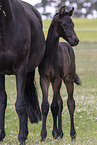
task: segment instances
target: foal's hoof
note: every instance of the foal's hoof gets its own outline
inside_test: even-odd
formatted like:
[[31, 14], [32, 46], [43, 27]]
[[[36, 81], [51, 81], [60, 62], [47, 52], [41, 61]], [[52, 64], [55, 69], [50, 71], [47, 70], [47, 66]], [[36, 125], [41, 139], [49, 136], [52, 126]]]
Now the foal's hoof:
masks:
[[43, 135], [45, 136], [41, 136], [41, 141], [45, 141], [47, 135]]
[[41, 136], [41, 141], [45, 141], [47, 134], [45, 134]]
[[46, 137], [41, 137], [41, 141], [45, 141]]
[[0, 142], [2, 142], [4, 137], [5, 137], [5, 131], [0, 129]]
[[57, 139], [58, 137], [58, 132], [57, 131], [53, 131], [52, 134], [54, 139]]
[[4, 142], [3, 141], [3, 140], [4, 139], [0, 140], [0, 143]]
[[26, 143], [24, 142], [20, 142], [20, 145], [26, 145]]
[[71, 137], [71, 141], [75, 141], [76, 139], [76, 134], [72, 136]]
[[46, 131], [41, 131], [41, 141], [44, 141], [45, 140], [47, 135], [47, 131], [45, 130]]
[[59, 133], [58, 134], [58, 138], [63, 138], [63, 132]]

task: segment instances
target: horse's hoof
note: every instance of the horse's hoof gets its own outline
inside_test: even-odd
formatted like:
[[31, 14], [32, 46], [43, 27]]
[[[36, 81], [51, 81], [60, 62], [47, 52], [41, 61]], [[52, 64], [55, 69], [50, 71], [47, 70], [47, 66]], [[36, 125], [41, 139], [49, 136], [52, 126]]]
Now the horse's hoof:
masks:
[[41, 137], [41, 141], [45, 141], [46, 137]]
[[3, 140], [5, 136], [5, 131], [0, 129], [0, 142], [3, 142]]
[[72, 136], [71, 137], [71, 141], [75, 141], [76, 139], [76, 134]]
[[3, 140], [4, 139], [0, 140], [0, 143], [4, 142], [3, 141]]
[[56, 139], [58, 138], [58, 133], [56, 132], [52, 132], [53, 138]]
[[58, 134], [58, 138], [63, 138], [63, 132], [59, 133]]
[[45, 141], [47, 134], [42, 134], [41, 137], [41, 141]]
[[47, 131], [46, 130], [42, 130], [41, 133], [41, 141], [44, 141], [45, 140], [47, 135]]
[[20, 145], [26, 145], [26, 143], [24, 142], [20, 142]]

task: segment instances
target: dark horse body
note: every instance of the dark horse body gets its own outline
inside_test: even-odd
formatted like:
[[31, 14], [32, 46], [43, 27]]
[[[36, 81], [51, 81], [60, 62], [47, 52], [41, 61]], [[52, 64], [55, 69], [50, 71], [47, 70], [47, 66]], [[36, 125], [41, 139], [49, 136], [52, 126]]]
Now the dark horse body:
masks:
[[36, 9], [30, 5], [19, 0], [0, 0], [0, 140], [2, 140], [5, 136], [4, 122], [5, 118], [5, 112], [7, 101], [7, 95], [5, 89], [5, 74], [10, 75], [16, 75], [17, 93], [16, 110], [19, 117], [19, 134], [18, 138], [21, 144], [25, 144], [25, 140], [27, 139], [28, 131], [27, 123], [28, 119], [28, 115], [29, 117], [31, 122], [38, 122], [38, 121], [41, 117], [36, 90], [34, 84], [34, 71], [35, 67], [39, 65], [44, 55], [45, 49], [45, 42], [43, 33], [42, 28], [42, 23], [40, 15]]
[[[68, 98], [67, 103], [70, 114], [71, 124], [71, 132], [70, 130], [71, 139], [75, 139], [76, 132], [74, 128], [74, 119], [73, 119], [75, 107], [75, 102], [73, 96], [74, 87], [74, 83], [79, 84], [80, 84], [79, 78], [76, 73], [75, 64], [75, 58], [73, 50], [71, 46], [72, 45], [73, 46], [77, 45], [79, 41], [74, 31], [74, 25], [70, 17], [72, 14], [74, 9], [68, 12], [65, 12], [65, 7], [60, 8], [60, 12], [55, 15], [51, 23], [46, 41], [46, 50], [44, 58], [42, 62], [39, 67], [40, 79], [40, 83], [43, 95], [42, 108], [43, 120], [41, 134], [41, 139], [43, 140], [45, 139], [47, 135], [46, 124], [46, 120], [49, 109], [48, 94], [48, 90], [50, 83], [51, 82], [54, 94], [53, 96], [53, 100], [51, 105], [51, 109], [53, 117], [53, 129], [52, 134], [54, 138], [61, 137], [63, 137], [62, 124], [62, 115], [63, 103], [62, 99], [60, 95], [60, 89], [62, 84], [62, 80], [63, 80], [66, 86], [68, 94]], [[59, 37], [64, 37], [62, 38], [66, 40], [71, 44], [69, 44], [65, 42], [60, 42], [59, 44]]]

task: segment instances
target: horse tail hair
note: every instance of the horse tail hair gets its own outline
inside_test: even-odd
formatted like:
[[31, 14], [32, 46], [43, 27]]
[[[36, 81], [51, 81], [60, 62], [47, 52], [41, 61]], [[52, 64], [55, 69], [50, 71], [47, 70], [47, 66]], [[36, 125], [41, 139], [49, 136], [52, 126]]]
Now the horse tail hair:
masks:
[[78, 75], [75, 73], [74, 79], [74, 83], [78, 85], [81, 85], [81, 81]]
[[26, 109], [29, 119], [31, 123], [38, 123], [39, 120], [41, 120], [41, 113], [39, 105], [38, 97], [34, 81], [35, 71], [35, 70], [27, 74], [26, 84], [25, 89], [25, 96], [24, 94], [25, 98], [24, 96], [26, 104]]

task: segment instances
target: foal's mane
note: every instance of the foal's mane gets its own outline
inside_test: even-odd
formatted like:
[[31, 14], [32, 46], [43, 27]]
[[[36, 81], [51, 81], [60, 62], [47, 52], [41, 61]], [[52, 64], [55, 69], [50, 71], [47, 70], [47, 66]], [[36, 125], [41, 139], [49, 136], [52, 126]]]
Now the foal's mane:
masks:
[[48, 32], [48, 34], [52, 31], [58, 18], [58, 13], [56, 13], [53, 18], [50, 25]]

